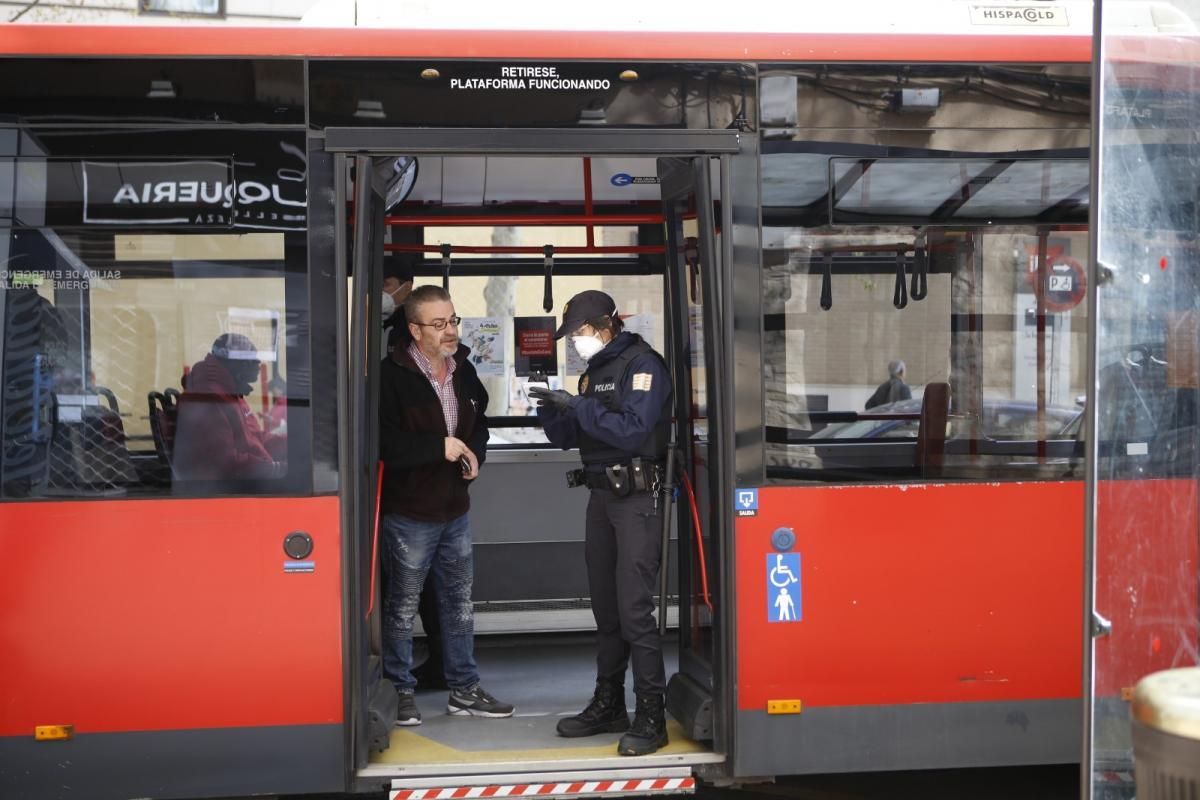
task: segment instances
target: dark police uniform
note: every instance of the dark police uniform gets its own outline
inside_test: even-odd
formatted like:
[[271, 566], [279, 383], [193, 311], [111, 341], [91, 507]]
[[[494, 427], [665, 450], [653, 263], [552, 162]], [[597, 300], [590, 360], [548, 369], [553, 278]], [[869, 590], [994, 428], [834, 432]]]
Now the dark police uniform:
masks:
[[598, 630], [597, 679], [623, 685], [626, 666], [631, 660], [636, 694], [662, 696], [666, 686], [661, 642], [654, 616], [654, 593], [661, 557], [662, 498], [658, 497], [669, 432], [672, 394], [669, 373], [661, 356], [636, 334], [622, 331], [589, 361], [587, 370], [580, 379], [578, 393], [564, 412], [543, 404], [537, 413], [550, 442], [564, 449], [579, 446], [587, 485], [591, 491], [586, 517], [586, 560], [593, 612]]

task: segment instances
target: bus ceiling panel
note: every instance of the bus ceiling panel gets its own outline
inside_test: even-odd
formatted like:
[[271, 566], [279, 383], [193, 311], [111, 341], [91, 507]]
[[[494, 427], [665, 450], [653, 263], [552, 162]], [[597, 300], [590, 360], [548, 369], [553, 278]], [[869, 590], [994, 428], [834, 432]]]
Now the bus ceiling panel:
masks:
[[[478, 157], [449, 157], [441, 159], [442, 165], [440, 177], [441, 185], [437, 187], [441, 195], [441, 200], [444, 204], [473, 206], [483, 204], [487, 176], [486, 159]], [[414, 188], [414, 199], [421, 188], [420, 176]], [[419, 163], [424, 159], [418, 159]]]
[[408, 199], [410, 203], [479, 207], [492, 204], [541, 203], [582, 205], [585, 200], [584, 172], [586, 163], [592, 174], [592, 199], [595, 203], [611, 205], [658, 201], [659, 195], [653, 158], [624, 157], [595, 159], [510, 156], [498, 157], [470, 156], [421, 156], [417, 181]]
[[778, 142], [762, 157], [764, 225], [812, 227], [827, 224], [900, 224], [923, 225], [964, 224], [1083, 224], [1087, 222], [1088, 160], [1085, 148], [987, 153], [869, 146], [828, 142]]

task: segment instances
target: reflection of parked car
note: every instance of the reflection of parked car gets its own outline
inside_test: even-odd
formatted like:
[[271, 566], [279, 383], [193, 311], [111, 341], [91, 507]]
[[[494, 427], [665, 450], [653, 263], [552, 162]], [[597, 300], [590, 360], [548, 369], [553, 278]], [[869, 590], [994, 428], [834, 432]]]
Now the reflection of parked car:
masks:
[[[920, 414], [922, 400], [912, 399], [879, 406], [861, 414], [858, 421], [832, 424], [813, 434], [810, 439], [916, 438], [918, 434], [918, 421], [914, 416]], [[1012, 400], [993, 401], [984, 400], [979, 432], [982, 436], [998, 441], [1033, 440], [1038, 439], [1038, 417], [1036, 404], [1030, 401]], [[1045, 408], [1047, 436], [1053, 439], [1074, 437], [1064, 434], [1065, 429], [1081, 414], [1081, 409], [1055, 406]], [[952, 411], [948, 435], [960, 438], [968, 434], [970, 421], [960, 417], [955, 417]], [[915, 418], [906, 420], [884, 419], [869, 419], [874, 415], [912, 414]]]
[[[1053, 446], [1045, 454], [1038, 454], [1038, 409], [1032, 401], [986, 399], [978, 421], [952, 412], [947, 423], [943, 476], [986, 479], [994, 477], [1035, 477], [1064, 473], [1075, 454], [1075, 441], [1070, 431], [1082, 412], [1082, 408], [1053, 406], [1045, 408], [1045, 439]], [[913, 477], [922, 399], [911, 399], [884, 405], [859, 414], [856, 421], [829, 424], [803, 442], [788, 446], [778, 467], [813, 471], [816, 479], [892, 479]], [[879, 418], [906, 414], [902, 419]]]

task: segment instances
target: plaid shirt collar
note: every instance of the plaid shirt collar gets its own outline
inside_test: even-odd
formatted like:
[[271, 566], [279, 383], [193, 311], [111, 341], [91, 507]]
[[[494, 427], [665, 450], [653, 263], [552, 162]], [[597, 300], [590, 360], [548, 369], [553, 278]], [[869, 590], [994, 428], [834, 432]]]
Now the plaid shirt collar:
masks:
[[[429, 358], [422, 352], [417, 343], [414, 341], [409, 344], [408, 353], [416, 365], [429, 380], [433, 381], [433, 365]], [[447, 378], [453, 375], [457, 367], [457, 361], [452, 357], [445, 357], [447, 372]]]

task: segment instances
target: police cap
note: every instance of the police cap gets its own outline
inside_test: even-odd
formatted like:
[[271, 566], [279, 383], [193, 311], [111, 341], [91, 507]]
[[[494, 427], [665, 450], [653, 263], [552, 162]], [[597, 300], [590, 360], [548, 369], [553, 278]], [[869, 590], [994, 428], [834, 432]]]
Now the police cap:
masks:
[[572, 333], [585, 323], [590, 320], [605, 316], [612, 317], [616, 315], [616, 307], [613, 298], [606, 293], [596, 290], [585, 290], [572, 297], [563, 308], [563, 321], [555, 334], [555, 339], [559, 339], [568, 334]]

